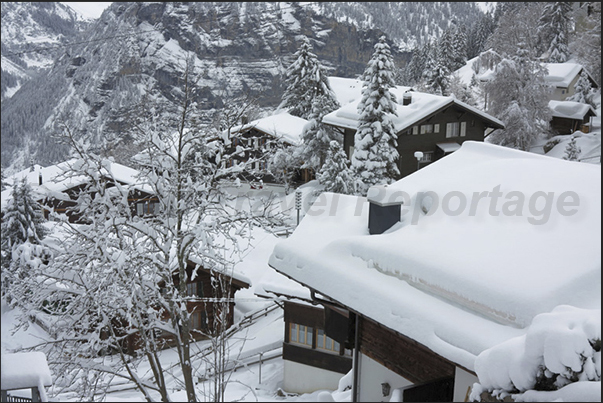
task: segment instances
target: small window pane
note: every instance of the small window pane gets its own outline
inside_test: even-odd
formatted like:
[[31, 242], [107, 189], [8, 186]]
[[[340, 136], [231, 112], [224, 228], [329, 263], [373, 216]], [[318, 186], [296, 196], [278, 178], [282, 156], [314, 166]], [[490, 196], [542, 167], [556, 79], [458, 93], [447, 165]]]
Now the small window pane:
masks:
[[324, 346], [324, 332], [322, 329], [318, 329], [317, 342], [317, 347], [319, 348], [323, 348]]
[[298, 337], [297, 336], [298, 329], [296, 324], [291, 324], [291, 328], [290, 337], [291, 341], [297, 341]]
[[307, 330], [307, 339], [306, 344], [312, 346], [313, 336], [313, 329], [312, 327], [308, 327]]

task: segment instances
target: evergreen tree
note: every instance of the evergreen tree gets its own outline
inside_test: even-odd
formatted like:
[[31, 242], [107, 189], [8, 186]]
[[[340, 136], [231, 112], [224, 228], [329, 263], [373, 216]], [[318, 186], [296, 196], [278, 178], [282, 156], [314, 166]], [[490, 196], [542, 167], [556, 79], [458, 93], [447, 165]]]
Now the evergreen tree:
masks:
[[299, 147], [299, 157], [303, 163], [301, 167], [311, 169], [318, 173], [324, 163], [329, 149], [329, 145], [332, 140], [342, 141], [341, 136], [330, 126], [322, 124], [322, 119], [324, 115], [332, 111], [333, 104], [332, 99], [325, 95], [319, 95], [312, 101], [312, 110], [309, 117], [309, 123], [305, 126], [301, 135], [302, 144]]
[[383, 35], [375, 46], [375, 50], [362, 77], [363, 82], [362, 97], [357, 109], [360, 115], [355, 139], [354, 152], [352, 156], [352, 168], [358, 183], [357, 194], [366, 195], [369, 186], [392, 182], [399, 173], [397, 162], [399, 155], [397, 149], [397, 139], [391, 116], [397, 115], [396, 108], [397, 103], [395, 95], [390, 92], [390, 88], [396, 87], [393, 78], [394, 65], [389, 48], [385, 40]]
[[577, 146], [576, 141], [576, 137], [572, 136], [571, 140], [570, 141], [567, 145], [563, 159], [571, 161], [577, 161], [581, 152], [581, 148]]
[[297, 116], [308, 120], [312, 112], [312, 104], [314, 99], [320, 96], [324, 98], [322, 101], [325, 108], [326, 113], [330, 112], [336, 109], [340, 106], [333, 91], [330, 86], [325, 70], [320, 64], [316, 56], [312, 51], [312, 47], [308, 38], [304, 36], [302, 42], [300, 49], [295, 53], [296, 59], [287, 69], [286, 88], [279, 108], [286, 108], [291, 115]]
[[324, 191], [345, 194], [354, 194], [354, 177], [353, 172], [350, 167], [350, 162], [338, 141], [334, 140], [330, 142], [326, 160], [317, 176], [318, 181], [324, 186]]
[[0, 191], [4, 191], [6, 188], [6, 180], [3, 168], [1, 171], [0, 169]]
[[569, 43], [575, 59], [587, 69], [592, 76], [595, 82], [601, 83], [601, 2], [585, 2], [575, 9], [576, 16], [574, 17], [575, 23], [575, 35], [572, 36], [573, 40]]
[[433, 64], [430, 64], [427, 71], [426, 88], [428, 92], [438, 95], [448, 95], [450, 83], [450, 79], [449, 79], [451, 72], [448, 67], [448, 63], [446, 59], [446, 53], [450, 47], [446, 46], [445, 47], [436, 49], [435, 60]]
[[591, 82], [588, 77], [587, 73], [583, 69], [574, 87], [575, 93], [566, 99], [567, 101], [571, 101], [583, 103], [592, 105], [592, 94], [591, 95], [592, 87]]
[[571, 14], [572, 2], [546, 2], [539, 20], [538, 33], [541, 45], [546, 47], [545, 50], [548, 55], [548, 61], [552, 63], [561, 63], [566, 62], [569, 58], [568, 38], [571, 24]]
[[31, 188], [25, 178], [19, 183], [15, 184], [12, 190], [1, 225], [1, 262], [2, 270], [1, 281], [2, 285], [1, 292], [8, 302], [18, 301], [18, 292], [14, 293], [13, 284], [20, 279], [30, 276], [31, 269], [45, 263], [48, 259], [49, 253], [46, 247], [42, 245], [41, 241], [47, 234], [47, 230], [43, 225], [44, 219], [42, 215], [40, 206], [33, 197]]
[[482, 17], [472, 24], [471, 28], [467, 36], [467, 58], [470, 59], [474, 58], [487, 49], [486, 45], [489, 38], [492, 34], [495, 27], [493, 17], [489, 14], [484, 14]]
[[453, 53], [450, 59], [450, 65], [449, 67], [451, 71], [455, 71], [462, 67], [466, 64], [467, 60], [467, 45], [468, 39], [466, 30], [464, 26], [458, 26], [453, 29], [452, 34], [452, 39], [451, 41]]
[[26, 178], [23, 178], [21, 182], [16, 184], [12, 189], [11, 198], [8, 202], [1, 226], [2, 230], [2, 252], [11, 251], [14, 247], [27, 242], [33, 244], [40, 244], [40, 241], [46, 236], [47, 232], [46, 228], [42, 224], [44, 221], [39, 203], [33, 198], [31, 186], [26, 182]]

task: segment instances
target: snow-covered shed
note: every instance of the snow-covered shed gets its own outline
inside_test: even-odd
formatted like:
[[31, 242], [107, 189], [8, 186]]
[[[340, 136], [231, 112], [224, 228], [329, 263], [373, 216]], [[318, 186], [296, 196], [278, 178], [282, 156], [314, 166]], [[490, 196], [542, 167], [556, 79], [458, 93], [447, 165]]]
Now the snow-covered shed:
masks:
[[[52, 376], [47, 362], [46, 355], [42, 352], [31, 352], [9, 353], [2, 350], [1, 359], [1, 377], [2, 403], [14, 398], [9, 396], [8, 391], [27, 389], [31, 389], [31, 401], [37, 402], [40, 401], [44, 402], [48, 401], [45, 388], [52, 386]], [[21, 401], [19, 400], [10, 400], [11, 401]]]
[[[367, 198], [326, 193], [322, 195], [307, 213], [291, 237], [277, 244], [269, 260], [270, 267], [310, 289], [317, 301], [346, 310], [354, 327], [354, 396], [361, 401], [389, 400], [394, 392], [414, 401], [430, 398], [465, 401], [476, 378], [476, 359], [480, 354], [500, 344], [526, 335], [534, 318], [567, 305], [600, 315], [601, 295], [601, 166], [563, 160], [479, 142], [465, 142], [458, 151], [388, 186], [371, 188]], [[368, 229], [377, 222], [379, 231]]]
[[571, 101], [561, 101], [551, 100], [549, 103], [549, 108], [551, 111], [552, 118], [550, 123], [553, 130], [555, 130], [556, 134], [571, 134], [579, 130], [586, 132], [589, 131], [591, 118], [596, 117], [596, 111], [588, 104]]

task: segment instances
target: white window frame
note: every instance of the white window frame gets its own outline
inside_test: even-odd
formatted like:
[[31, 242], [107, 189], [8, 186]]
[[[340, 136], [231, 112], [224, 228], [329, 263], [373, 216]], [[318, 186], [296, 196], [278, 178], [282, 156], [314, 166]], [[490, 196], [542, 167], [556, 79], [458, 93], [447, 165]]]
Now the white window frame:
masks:
[[466, 135], [467, 122], [460, 122], [460, 137], [465, 137]]
[[460, 124], [459, 122], [449, 122], [451, 123], [447, 123], [446, 132], [446, 138], [458, 137], [459, 136]]

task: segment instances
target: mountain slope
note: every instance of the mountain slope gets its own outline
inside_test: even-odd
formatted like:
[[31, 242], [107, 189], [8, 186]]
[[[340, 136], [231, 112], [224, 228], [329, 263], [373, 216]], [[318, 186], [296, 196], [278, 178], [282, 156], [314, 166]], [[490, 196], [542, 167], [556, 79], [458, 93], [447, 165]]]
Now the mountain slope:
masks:
[[[2, 166], [22, 169], [33, 161], [42, 165], [53, 163], [65, 158], [68, 151], [51, 136], [62, 131], [64, 124], [79, 137], [123, 162], [135, 151], [130, 134], [135, 120], [152, 119], [160, 130], [172, 130], [170, 120], [176, 113], [187, 59], [200, 77], [194, 88], [194, 100], [198, 109], [208, 112], [218, 109], [237, 96], [248, 95], [256, 98], [260, 108], [276, 108], [282, 94], [285, 70], [299, 47], [301, 34], [311, 38], [315, 53], [332, 76], [355, 77], [362, 73], [380, 35], [393, 36], [384, 29], [394, 26], [396, 13], [403, 13], [401, 3], [391, 3], [383, 8], [374, 3], [277, 3], [197, 2], [193, 3], [113, 3], [99, 19], [93, 22], [85, 32], [73, 36], [72, 45], [61, 47], [59, 56], [49, 69], [26, 83], [11, 98], [2, 101]], [[393, 38], [391, 42], [396, 65], [403, 66], [411, 55], [400, 50], [403, 40]], [[429, 6], [424, 6], [406, 14], [420, 25]], [[439, 18], [444, 22], [451, 11], [443, 11], [453, 6], [443, 6]], [[438, 32], [428, 23], [420, 32]], [[406, 10], [412, 5], [428, 3], [408, 3]], [[370, 4], [374, 13], [368, 14]], [[342, 13], [348, 15], [343, 22]]]
[[[39, 72], [52, 66], [54, 60], [56, 47], [67, 40], [70, 40], [87, 25], [77, 19], [77, 15], [72, 9], [60, 3], [50, 2], [45, 3], [37, 2], [2, 2], [1, 7], [2, 63], [2, 84], [1, 89], [2, 99], [12, 96], [24, 82]], [[43, 49], [43, 51], [31, 51], [35, 49]]]

